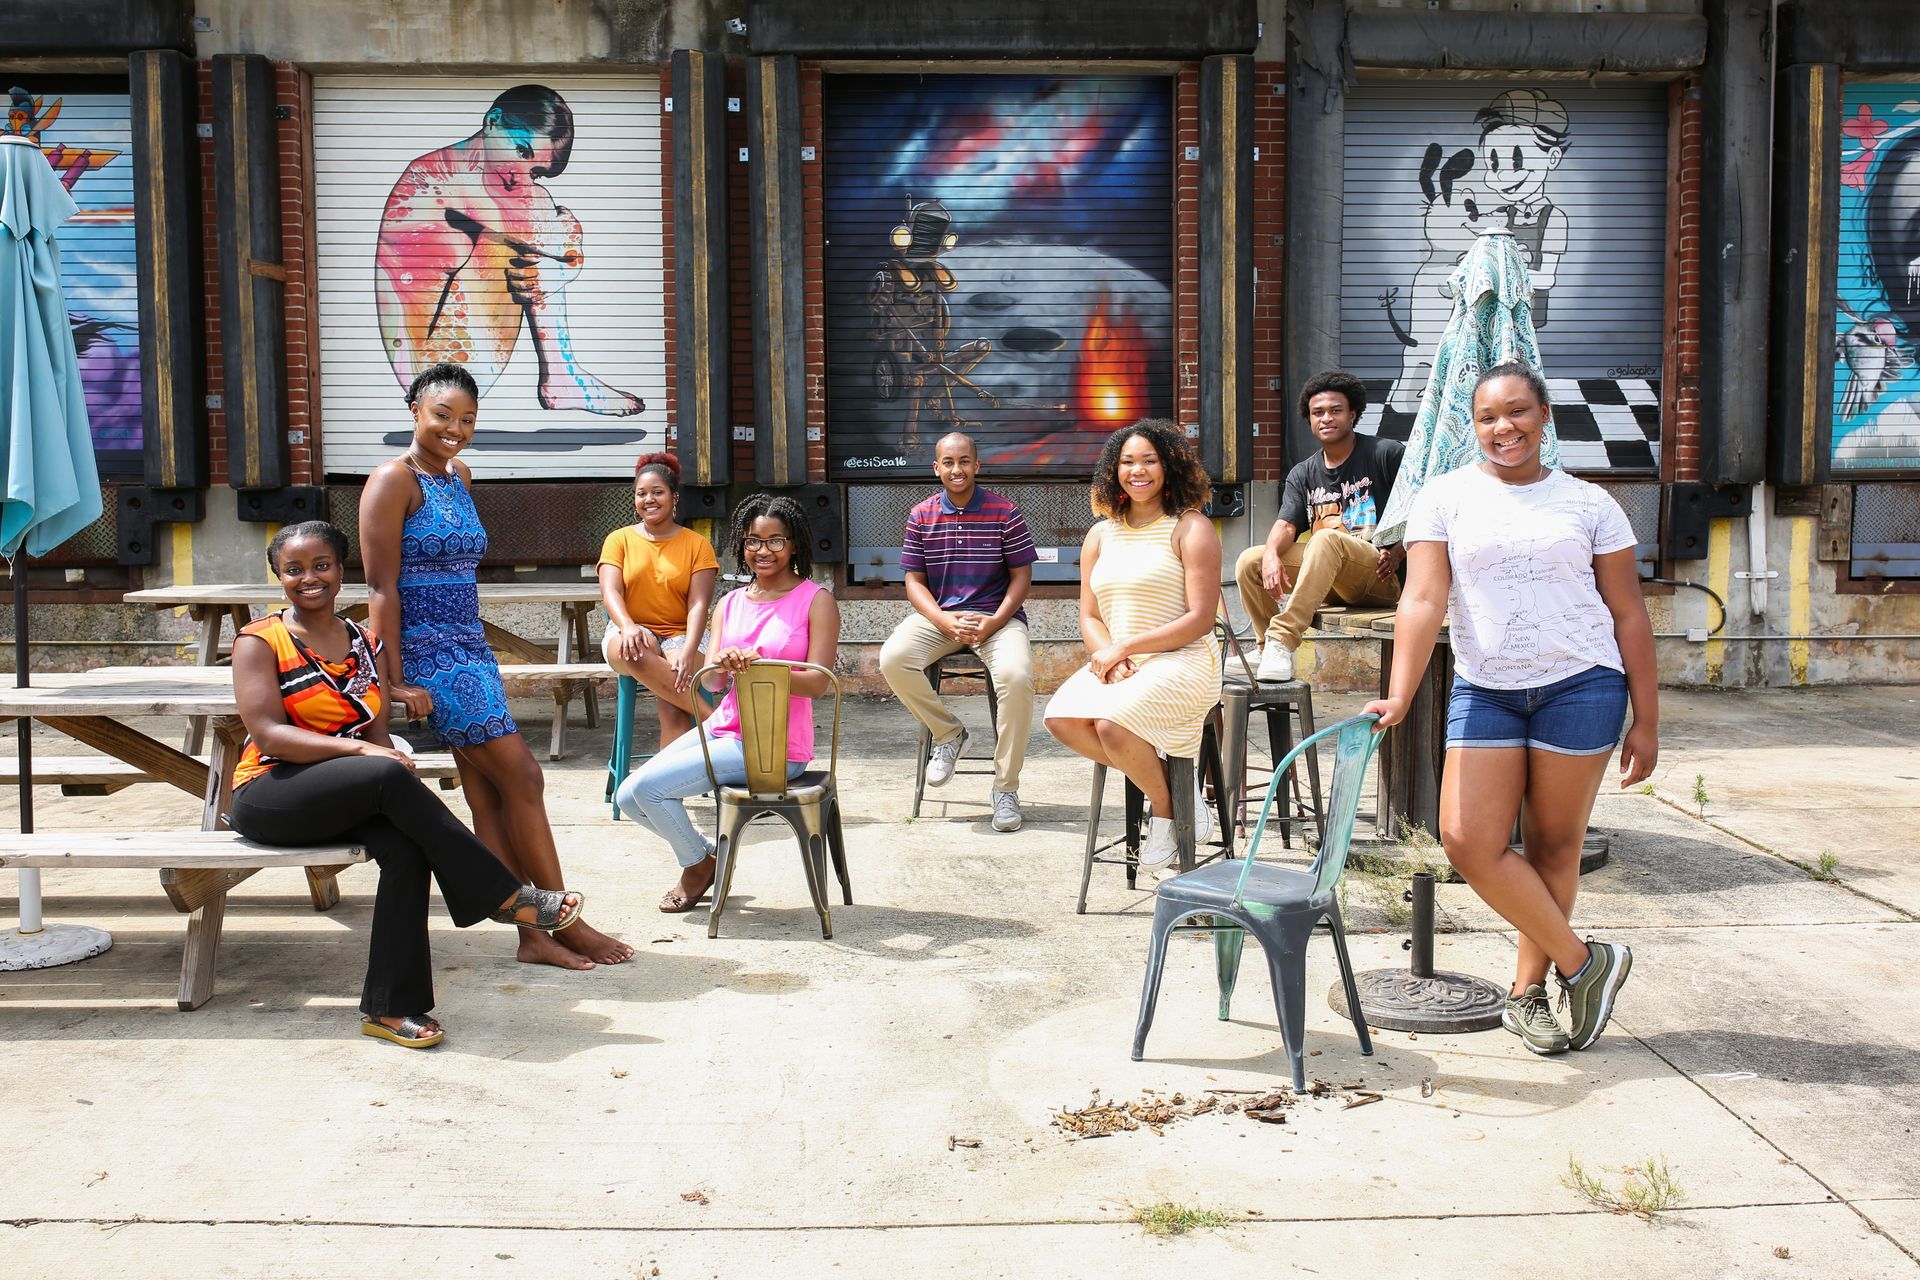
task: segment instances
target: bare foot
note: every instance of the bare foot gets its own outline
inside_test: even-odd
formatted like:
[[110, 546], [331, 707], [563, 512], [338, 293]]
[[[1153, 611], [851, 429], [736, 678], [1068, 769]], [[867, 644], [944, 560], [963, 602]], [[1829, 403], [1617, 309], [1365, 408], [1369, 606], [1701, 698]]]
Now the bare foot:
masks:
[[716, 871], [716, 859], [710, 855], [700, 862], [684, 869], [680, 880], [662, 899], [658, 907], [662, 913], [678, 914], [693, 910], [712, 887]]
[[613, 387], [588, 374], [576, 372], [571, 377], [564, 373], [557, 373], [541, 378], [537, 392], [539, 403], [546, 409], [578, 409], [609, 416], [631, 416], [645, 412], [645, 403], [641, 398]]
[[568, 970], [588, 970], [595, 967], [593, 961], [565, 946], [551, 934], [522, 927], [520, 931], [520, 942], [516, 958], [519, 962], [529, 964], [545, 964]]
[[614, 965], [630, 959], [635, 954], [632, 947], [595, 929], [581, 920], [554, 935], [556, 940], [574, 952], [599, 964]]

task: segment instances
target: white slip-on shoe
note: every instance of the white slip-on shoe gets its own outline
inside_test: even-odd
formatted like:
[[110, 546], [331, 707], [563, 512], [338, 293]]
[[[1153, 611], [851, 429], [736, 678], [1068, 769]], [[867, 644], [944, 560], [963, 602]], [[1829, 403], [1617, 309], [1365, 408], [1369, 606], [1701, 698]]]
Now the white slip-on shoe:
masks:
[[993, 830], [1001, 832], [1010, 832], [1019, 830], [1023, 821], [1017, 792], [1009, 791], [994, 791], [991, 796], [994, 813], [992, 824]]

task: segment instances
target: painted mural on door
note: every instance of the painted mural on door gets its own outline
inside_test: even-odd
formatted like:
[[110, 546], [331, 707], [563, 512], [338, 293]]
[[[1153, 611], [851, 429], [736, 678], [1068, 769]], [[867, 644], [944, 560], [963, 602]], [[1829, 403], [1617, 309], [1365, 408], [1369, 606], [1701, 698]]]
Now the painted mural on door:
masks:
[[1920, 470], [1920, 84], [1861, 83], [1848, 85], [1844, 94], [1837, 269], [1832, 463], [1837, 471]]
[[58, 234], [63, 284], [99, 468], [106, 475], [138, 473], [143, 442], [138, 294], [129, 95], [124, 80], [86, 77], [34, 77], [15, 80], [9, 88], [4, 131], [34, 140], [80, 209]]
[[473, 375], [483, 395], [473, 450], [488, 478], [629, 475], [636, 451], [663, 441], [665, 392], [658, 81], [651, 77], [470, 77], [318, 76], [314, 90], [315, 171], [325, 465], [330, 472], [364, 473], [407, 443], [409, 427], [400, 396], [417, 372], [441, 360], [461, 364]]
[[1169, 416], [1172, 409], [1172, 220], [1169, 82], [1161, 77], [847, 76], [827, 80], [824, 146], [830, 469], [838, 476], [923, 475], [937, 438], [955, 429], [974, 436], [984, 461], [998, 473], [1080, 474], [1110, 430], [1145, 416]]
[[1365, 380], [1372, 395], [1359, 429], [1406, 439], [1432, 372], [1435, 350], [1453, 312], [1450, 277], [1478, 236], [1497, 231], [1512, 234], [1533, 279], [1532, 317], [1551, 384], [1564, 465], [1577, 470], [1652, 470], [1657, 463], [1664, 292], [1667, 110], [1664, 90], [1633, 86], [1365, 83], [1348, 96], [1343, 231], [1342, 364]]

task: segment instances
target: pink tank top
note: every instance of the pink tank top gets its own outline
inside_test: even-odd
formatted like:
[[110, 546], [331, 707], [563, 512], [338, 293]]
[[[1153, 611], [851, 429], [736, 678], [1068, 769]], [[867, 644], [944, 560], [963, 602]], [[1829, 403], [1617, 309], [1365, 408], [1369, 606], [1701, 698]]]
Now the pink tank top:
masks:
[[[810, 608], [814, 597], [825, 588], [811, 580], [802, 582], [777, 601], [757, 602], [749, 599], [745, 590], [733, 591], [722, 600], [714, 651], [728, 647], [750, 647], [764, 657], [792, 661], [805, 661], [808, 657]], [[794, 696], [789, 709], [787, 762], [802, 763], [815, 759], [812, 699]], [[712, 736], [740, 738], [737, 693], [731, 689], [706, 723]]]

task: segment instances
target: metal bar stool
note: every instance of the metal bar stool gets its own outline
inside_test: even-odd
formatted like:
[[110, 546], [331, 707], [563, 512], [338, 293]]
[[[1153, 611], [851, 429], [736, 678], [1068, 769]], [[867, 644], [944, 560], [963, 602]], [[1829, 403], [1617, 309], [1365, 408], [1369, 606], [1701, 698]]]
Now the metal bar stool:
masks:
[[[1177, 864], [1182, 873], [1233, 853], [1233, 839], [1229, 819], [1231, 797], [1221, 751], [1224, 721], [1221, 707], [1217, 705], [1207, 715], [1198, 759], [1168, 756], [1166, 762], [1178, 851]], [[1100, 844], [1099, 832], [1108, 766], [1094, 764], [1082, 878], [1076, 912], [1085, 915], [1087, 895], [1095, 862], [1124, 866], [1128, 888], [1137, 888], [1138, 861], [1145, 797], [1129, 779], [1125, 787], [1125, 829], [1120, 839]], [[1217, 828], [1221, 838], [1207, 844], [1211, 852], [1196, 861], [1194, 798], [1196, 766], [1213, 781]], [[1125, 849], [1121, 856], [1105, 856], [1117, 849]]]
[[[1300, 741], [1313, 737], [1316, 731], [1310, 685], [1299, 679], [1283, 682], [1259, 681], [1229, 622], [1223, 619], [1215, 626], [1223, 639], [1223, 681], [1222, 704], [1225, 709], [1223, 763], [1228, 777], [1232, 780], [1235, 820], [1244, 831], [1248, 801], [1249, 738], [1251, 713], [1265, 713], [1271, 757], [1276, 763], [1287, 760], [1294, 746], [1294, 720], [1298, 719]], [[1294, 826], [1308, 822], [1309, 811], [1316, 840], [1324, 829], [1324, 803], [1317, 752], [1305, 752], [1305, 761], [1309, 783], [1310, 810], [1300, 791], [1297, 763], [1288, 766], [1292, 802], [1280, 805], [1280, 816], [1271, 819], [1280, 825], [1283, 847], [1291, 847]]]
[[612, 808], [612, 817], [617, 821], [622, 818], [616, 799], [618, 789], [634, 766], [652, 758], [653, 752], [635, 755], [633, 751], [634, 723], [639, 701], [639, 683], [634, 677], [622, 675], [618, 680], [613, 740], [607, 767], [608, 776], [605, 789], [605, 798]]
[[[975, 679], [983, 682], [988, 701], [989, 717], [997, 732], [997, 695], [988, 669], [971, 649], [963, 649], [936, 660], [923, 670], [936, 695], [941, 691], [943, 679]], [[933, 744], [931, 731], [921, 724], [919, 732], [914, 796], [911, 816], [920, 817], [926, 784], [926, 774]], [[990, 763], [986, 769], [964, 769], [956, 766], [955, 775], [992, 775], [994, 771]]]

